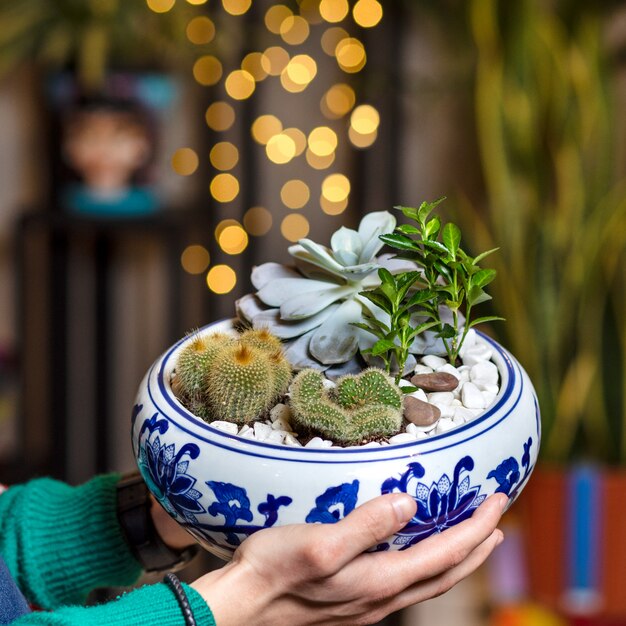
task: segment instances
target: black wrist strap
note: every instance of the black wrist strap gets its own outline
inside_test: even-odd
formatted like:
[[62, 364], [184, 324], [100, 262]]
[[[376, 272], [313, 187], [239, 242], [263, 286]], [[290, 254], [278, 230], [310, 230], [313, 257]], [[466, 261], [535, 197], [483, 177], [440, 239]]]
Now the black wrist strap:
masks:
[[164, 577], [163, 582], [167, 584], [173, 592], [176, 598], [184, 617], [185, 622], [185, 626], [197, 626], [197, 623], [193, 614], [193, 612], [187, 596], [183, 587], [180, 581], [176, 575], [170, 572]]
[[172, 570], [176, 571], [188, 563], [199, 550], [198, 546], [192, 546], [182, 551], [175, 550], [166, 545], [159, 535], [155, 527], [150, 510], [152, 505], [149, 491], [143, 479], [138, 472], [121, 478], [117, 486], [117, 515], [122, 531], [131, 550], [146, 572], [151, 572]]

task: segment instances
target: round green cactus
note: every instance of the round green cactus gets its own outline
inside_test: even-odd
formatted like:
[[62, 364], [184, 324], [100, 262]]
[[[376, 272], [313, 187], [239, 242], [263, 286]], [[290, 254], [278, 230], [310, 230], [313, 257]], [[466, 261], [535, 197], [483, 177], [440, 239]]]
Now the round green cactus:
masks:
[[331, 391], [325, 389], [323, 374], [316, 370], [308, 369], [301, 371], [295, 378], [291, 386], [290, 399], [294, 425], [311, 432], [320, 434], [338, 443], [349, 444], [357, 444], [380, 437], [391, 436], [399, 431], [402, 421], [402, 393], [383, 371], [371, 368], [356, 376], [348, 375], [338, 380], [336, 389]]
[[178, 397], [192, 413], [206, 420], [225, 420], [240, 424], [247, 423], [259, 417], [287, 390], [292, 377], [292, 369], [283, 352], [281, 341], [266, 330], [244, 331], [239, 337], [221, 333], [196, 337], [181, 352], [177, 362], [173, 388]]
[[210, 370], [219, 351], [228, 345], [232, 345], [236, 340], [231, 336], [220, 332], [205, 336], [198, 335], [181, 351], [177, 362], [174, 389], [177, 395], [194, 401], [203, 395], [206, 385], [205, 380], [206, 372]]

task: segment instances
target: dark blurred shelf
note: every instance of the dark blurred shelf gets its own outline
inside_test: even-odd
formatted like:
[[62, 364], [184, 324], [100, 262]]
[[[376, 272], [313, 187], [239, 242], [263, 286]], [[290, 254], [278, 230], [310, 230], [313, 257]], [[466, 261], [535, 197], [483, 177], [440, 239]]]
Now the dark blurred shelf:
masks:
[[[111, 414], [115, 392], [112, 372], [122, 358], [130, 359], [129, 346], [115, 347], [120, 341], [115, 325], [121, 305], [112, 273], [120, 251], [151, 246], [146, 255], [156, 255], [162, 278], [159, 287], [157, 316], [163, 329], [164, 347], [185, 333], [190, 323], [185, 316], [187, 304], [182, 284], [189, 279], [180, 266], [180, 254], [189, 242], [205, 239], [208, 247], [212, 227], [210, 211], [199, 209], [164, 210], [151, 216], [106, 218], [70, 214], [51, 209], [25, 212], [16, 224], [15, 239], [17, 276], [16, 288], [18, 352], [21, 356], [19, 406], [18, 411], [24, 463], [20, 474], [43, 473], [64, 479], [84, 479], [91, 473], [109, 471], [117, 440]], [[75, 426], [70, 432], [71, 413], [79, 405], [90, 425], [80, 425], [86, 434], [84, 441], [76, 442]], [[200, 279], [192, 284], [202, 305], [201, 321], [209, 317], [210, 295]], [[92, 392], [87, 407], [81, 404], [88, 392], [76, 388], [76, 371]], [[75, 460], [80, 455], [93, 460], [92, 466], [82, 471]], [[81, 338], [88, 335], [87, 345], [68, 348], [77, 332]], [[84, 325], [86, 330], [76, 330], [77, 325]]]

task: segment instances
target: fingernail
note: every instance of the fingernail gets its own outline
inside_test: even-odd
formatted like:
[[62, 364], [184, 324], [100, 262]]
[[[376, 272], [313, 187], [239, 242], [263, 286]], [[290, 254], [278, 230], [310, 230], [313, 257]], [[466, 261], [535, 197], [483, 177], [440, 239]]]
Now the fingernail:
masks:
[[504, 540], [504, 536], [502, 532], [500, 532], [499, 536], [496, 541], [496, 547], [500, 545]]
[[396, 497], [392, 502], [392, 505], [395, 511], [398, 522], [404, 524], [408, 522], [412, 517], [415, 511], [415, 504], [410, 496]]
[[500, 506], [500, 510], [503, 512], [507, 505], [508, 505], [509, 499], [505, 494], [500, 494], [499, 504]]

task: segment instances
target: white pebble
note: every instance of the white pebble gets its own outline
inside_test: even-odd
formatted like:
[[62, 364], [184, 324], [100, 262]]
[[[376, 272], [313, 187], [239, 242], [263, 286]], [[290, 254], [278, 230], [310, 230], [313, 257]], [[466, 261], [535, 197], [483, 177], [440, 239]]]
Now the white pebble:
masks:
[[455, 407], [454, 414], [454, 422], [461, 419], [465, 422], [470, 421], [476, 416], [471, 410], [461, 406], [459, 407]]
[[428, 402], [428, 398], [426, 394], [422, 389], [418, 389], [418, 390], [409, 394], [406, 394], [405, 397], [412, 397], [421, 400], [425, 402]]
[[482, 361], [472, 366], [470, 372], [470, 378], [474, 383], [477, 379], [486, 383], [497, 384], [499, 377], [497, 366], [492, 361]]
[[428, 433], [432, 431], [436, 428], [436, 422], [427, 426], [418, 426], [414, 424], [410, 423], [406, 426], [405, 431], [413, 434], [420, 433]]
[[462, 360], [464, 365], [472, 366], [480, 362], [488, 361], [491, 359], [493, 352], [490, 346], [483, 342], [480, 342], [475, 345], [467, 349], [462, 356]]
[[487, 391], [483, 391], [482, 393], [485, 403], [485, 407], [488, 407], [493, 403], [497, 396], [498, 395]]
[[289, 407], [283, 403], [279, 403], [270, 410], [270, 417], [273, 422], [279, 419], [282, 419], [288, 422], [291, 416], [291, 411]]
[[472, 382], [480, 391], [485, 392], [496, 395], [499, 391], [499, 385], [497, 384], [486, 383], [480, 380], [477, 380]]
[[454, 414], [454, 407], [451, 403], [441, 404], [443, 403], [430, 402], [440, 410], [440, 418], [452, 418]]
[[453, 392], [433, 392], [428, 394], [428, 402], [433, 404], [444, 405], [449, 405], [453, 402], [454, 398]]
[[445, 365], [448, 362], [444, 358], [433, 355], [427, 355], [421, 358], [421, 363], [435, 370]]
[[452, 418], [452, 420], [455, 425], [455, 426], [459, 426], [465, 423], [466, 421], [462, 416], [458, 415], [455, 414]]
[[310, 440], [310, 441], [306, 443], [304, 447], [309, 448], [321, 448], [328, 447], [324, 445], [324, 441], [319, 437], [315, 437]]
[[459, 352], [460, 357], [463, 359], [464, 355], [466, 351], [474, 346], [477, 342], [478, 337], [476, 332], [474, 329], [470, 329], [467, 333]]
[[433, 373], [434, 370], [432, 368], [422, 364], [417, 363], [415, 367], [413, 373], [417, 375], [418, 374], [426, 374]]
[[367, 448], [380, 447], [381, 445], [381, 443], [377, 441], [372, 441], [359, 447], [363, 448]]
[[251, 428], [249, 428], [249, 429], [237, 435], [245, 439], [256, 440], [255, 431]]
[[288, 446], [297, 447], [302, 447], [302, 445], [292, 434], [288, 433], [285, 436], [284, 440], [284, 444]]
[[456, 426], [451, 418], [441, 418], [437, 424], [436, 430], [436, 434], [440, 434], [444, 432], [448, 431], [452, 429]]
[[237, 434], [239, 435], [237, 436], [243, 436], [247, 433], [249, 432], [253, 432], [252, 428], [249, 425], [245, 424], [241, 427], [241, 428]]
[[210, 423], [210, 425], [219, 430], [226, 433], [234, 435], [238, 434], [238, 427], [236, 424], [225, 421], [217, 420]]
[[461, 375], [459, 371], [455, 367], [448, 363], [447, 363], [436, 370], [438, 371], [436, 372], [443, 372], [448, 373], [454, 376], [458, 379], [460, 380], [461, 379]]
[[472, 409], [484, 409], [486, 405], [484, 397], [478, 388], [472, 382], [468, 382], [464, 384], [462, 391], [462, 400], [464, 407]]
[[254, 425], [254, 431], [257, 441], [265, 441], [269, 436], [272, 432], [272, 428], [268, 425], [257, 421]]
[[335, 446], [331, 440], [323, 440], [323, 442], [322, 447], [326, 448], [335, 447], [343, 447], [339, 445]]
[[336, 383], [330, 379], [324, 378], [322, 382], [324, 388], [327, 389], [333, 389], [336, 387]]
[[429, 433], [418, 431], [416, 434], [416, 439], [424, 439], [429, 437]]
[[292, 432], [292, 429], [290, 424], [283, 419], [279, 418], [272, 422], [271, 428], [274, 430], [280, 430], [285, 431]]
[[397, 444], [411, 442], [416, 440], [416, 436], [411, 433], [407, 432], [402, 432], [404, 433], [399, 433], [389, 438], [389, 444]]
[[278, 444], [282, 444], [287, 434], [285, 431], [273, 430], [267, 437], [264, 441], [266, 443]]

